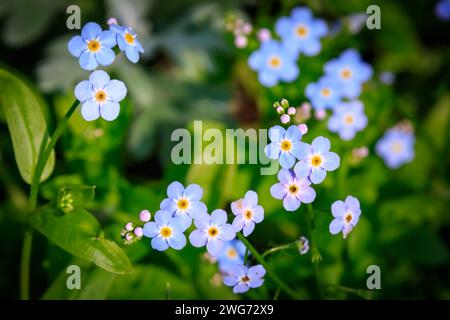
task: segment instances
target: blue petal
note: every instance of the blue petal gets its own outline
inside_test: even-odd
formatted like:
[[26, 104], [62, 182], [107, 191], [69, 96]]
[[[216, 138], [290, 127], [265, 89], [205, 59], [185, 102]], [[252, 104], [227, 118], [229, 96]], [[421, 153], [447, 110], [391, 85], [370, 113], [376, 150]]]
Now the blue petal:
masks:
[[104, 66], [108, 66], [109, 65], [114, 61], [115, 57], [114, 51], [112, 49], [105, 47], [103, 48], [95, 54], [96, 58], [98, 63]]
[[102, 46], [104, 47], [111, 48], [115, 46], [116, 44], [116, 35], [114, 32], [110, 31], [104, 31], [99, 34], [99, 40]]
[[244, 226], [245, 221], [242, 215], [237, 215], [233, 221], [232, 226], [235, 232], [238, 232], [242, 230]]
[[143, 53], [144, 53], [144, 49], [140, 42], [135, 38], [135, 45], [138, 52]]
[[264, 279], [252, 279], [248, 282], [248, 286], [251, 288], [255, 288], [259, 287], [264, 283]]
[[300, 201], [304, 203], [311, 203], [315, 200], [316, 196], [316, 194], [313, 188], [309, 187], [305, 187], [307, 188], [303, 188], [300, 193], [299, 196]]
[[102, 70], [97, 70], [93, 72], [92, 72], [90, 76], [89, 75], [89, 80], [92, 84], [95, 89], [103, 89], [109, 83], [110, 79], [109, 75], [104, 71]]
[[327, 152], [329, 153], [325, 153], [323, 157], [325, 161], [324, 160], [323, 167], [328, 171], [333, 171], [337, 169], [340, 165], [340, 158], [336, 153], [332, 152]]
[[297, 210], [300, 207], [301, 201], [294, 196], [288, 195], [284, 198], [283, 203], [283, 205], [286, 210], [289, 211], [293, 211]]
[[253, 208], [257, 206], [258, 202], [258, 194], [254, 191], [250, 190], [248, 191], [247, 191], [244, 197], [243, 204], [244, 207], [248, 207]]
[[167, 189], [167, 193], [168, 197], [174, 199], [178, 199], [182, 197], [183, 195], [184, 190], [184, 186], [179, 182], [178, 181], [174, 181], [169, 185]]
[[291, 171], [287, 169], [280, 169], [277, 176], [279, 181], [283, 183], [284, 184], [289, 184], [293, 181], [293, 177]]
[[331, 209], [332, 214], [335, 218], [339, 218], [343, 217], [346, 213], [346, 206], [344, 202], [340, 200], [337, 200], [332, 204]]
[[221, 209], [215, 209], [211, 214], [211, 222], [217, 225], [218, 226], [224, 225], [226, 223], [227, 219], [227, 215], [225, 211]]
[[272, 185], [270, 190], [270, 194], [276, 199], [282, 200], [286, 195], [287, 193], [287, 191], [284, 185], [280, 183], [275, 183], [277, 184]]
[[260, 223], [264, 218], [264, 211], [263, 207], [258, 205], [253, 211], [254, 215], [253, 218], [256, 223]]
[[159, 234], [159, 229], [155, 222], [149, 222], [145, 224], [143, 228], [143, 232], [144, 236], [152, 238]]
[[279, 143], [275, 142], [269, 143], [271, 144], [266, 145], [265, 150], [264, 149], [266, 156], [270, 159], [278, 159], [281, 151]]
[[127, 44], [125, 40], [123, 35], [122, 34], [118, 34], [120, 35], [117, 35], [117, 42], [118, 46], [121, 51], [125, 51], [125, 49], [127, 46]]
[[275, 29], [278, 35], [279, 35], [282, 37], [286, 36], [287, 34], [291, 32], [292, 28], [292, 24], [291, 24], [289, 19], [285, 17], [282, 17], [278, 19], [275, 25]]
[[359, 209], [360, 211], [360, 203], [358, 199], [352, 196], [347, 196], [345, 200], [345, 204], [349, 210], [353, 211], [351, 212], [357, 212]]
[[256, 71], [257, 71], [262, 67], [265, 62], [265, 55], [260, 51], [254, 51], [250, 56], [248, 60], [248, 64], [250, 68]]
[[173, 248], [177, 250], [179, 250], [183, 248], [186, 244], [186, 239], [185, 235], [181, 232], [174, 232], [172, 236], [168, 240], [168, 244]]
[[205, 212], [205, 213], [200, 214], [197, 218], [194, 219], [194, 223], [197, 228], [202, 230], [208, 228], [208, 227], [211, 222], [211, 216]]
[[92, 22], [89, 22], [83, 26], [81, 33], [82, 37], [86, 40], [90, 40], [96, 38], [101, 32], [102, 31], [100, 26], [96, 23]]
[[87, 49], [87, 45], [85, 41], [84, 42], [81, 36], [74, 36], [68, 43], [68, 49], [71, 54], [76, 57], [79, 57], [83, 51]]
[[184, 192], [185, 196], [186, 197], [190, 200], [199, 200], [202, 198], [203, 194], [203, 189], [197, 184], [191, 184], [187, 186]]
[[300, 73], [300, 71], [298, 67], [295, 63], [292, 62], [292, 63], [285, 62], [282, 72], [280, 76], [281, 80], [282, 80], [289, 83], [297, 79]]
[[245, 225], [243, 229], [243, 235], [246, 237], [252, 233], [255, 227], [255, 223], [252, 221], [249, 223], [245, 224]]
[[120, 106], [118, 102], [112, 101], [107, 101], [101, 105], [100, 109], [100, 113], [103, 119], [108, 120], [106, 121], [111, 121], [115, 120], [118, 116], [120, 112]]
[[250, 288], [246, 285], [242, 283], [239, 283], [238, 285], [233, 288], [233, 293], [244, 293], [248, 291], [249, 289]]
[[279, 162], [282, 168], [286, 168], [288, 169], [292, 167], [295, 163], [295, 157], [291, 154], [286, 152], [282, 152], [280, 155]]
[[127, 89], [125, 85], [122, 81], [118, 80], [111, 80], [107, 85], [105, 88], [107, 95], [113, 100], [117, 102], [119, 102], [124, 99], [127, 93]]
[[137, 63], [139, 59], [139, 55], [137, 50], [136, 47], [129, 45], [127, 47], [126, 45], [125, 52], [126, 56], [131, 62], [136, 63]]
[[174, 217], [171, 223], [171, 225], [175, 225], [177, 229], [181, 230], [183, 232], [188, 228], [191, 226], [192, 222], [193, 219], [187, 214], [182, 214]]
[[286, 132], [286, 130], [282, 127], [278, 125], [271, 127], [268, 132], [269, 139], [273, 142], [278, 142], [285, 138]]
[[310, 179], [312, 183], [317, 184], [322, 183], [326, 176], [326, 170], [320, 167], [313, 167], [310, 174]]
[[344, 221], [340, 218], [336, 218], [331, 222], [329, 226], [329, 230], [331, 234], [336, 234], [343, 230], [344, 225]]
[[169, 211], [163, 210], [158, 210], [155, 214], [154, 219], [158, 226], [168, 225], [171, 221], [172, 219], [172, 215]]
[[153, 249], [160, 251], [164, 251], [169, 248], [169, 246], [165, 238], [161, 237], [154, 237], [151, 241], [151, 245]]
[[199, 201], [191, 201], [189, 206], [188, 211], [189, 216], [190, 216], [195, 219], [201, 215], [206, 213], [207, 212], [207, 208], [205, 204], [203, 202]]
[[258, 79], [261, 84], [266, 87], [271, 87], [277, 84], [278, 80], [277, 76], [272, 72], [263, 70], [258, 75]]
[[329, 139], [320, 136], [316, 138], [315, 138], [312, 143], [311, 146], [314, 151], [314, 152], [322, 154], [329, 151], [330, 149], [330, 143]]
[[286, 133], [285, 138], [290, 140], [292, 141], [296, 141], [301, 139], [302, 138], [302, 134], [299, 128], [295, 125], [291, 125], [287, 130]]
[[239, 281], [237, 277], [233, 276], [227, 276], [223, 278], [223, 283], [227, 286], [235, 286]]
[[249, 268], [247, 273], [250, 278], [262, 278], [266, 273], [266, 272], [265, 268], [261, 265], [256, 265], [250, 268]]
[[83, 102], [89, 99], [92, 99], [94, 94], [92, 84], [87, 80], [85, 80], [81, 82], [75, 87], [74, 93], [76, 98], [81, 102]]
[[304, 47], [302, 50], [303, 53], [307, 56], [315, 56], [320, 53], [321, 48], [321, 44], [319, 40], [315, 40], [313, 41], [309, 41], [308, 45], [304, 46]]
[[313, 17], [312, 13], [310, 9], [305, 7], [297, 7], [292, 10], [291, 15], [295, 20], [296, 21], [305, 21], [309, 20]]
[[162, 201], [160, 204], [160, 209], [166, 210], [171, 212], [173, 214], [176, 210], [176, 205], [172, 198], [167, 198], [163, 200]]
[[305, 158], [307, 156], [310, 149], [310, 147], [307, 143], [301, 142], [297, 142], [292, 144], [292, 148], [290, 152], [299, 160], [301, 160]]
[[98, 119], [100, 116], [100, 107], [99, 105], [96, 101], [92, 100], [86, 100], [82, 105], [81, 110], [81, 114], [83, 118], [87, 121], [92, 121]]
[[217, 257], [221, 252], [223, 248], [223, 241], [216, 238], [212, 238], [208, 240], [206, 247], [207, 247], [207, 251], [214, 257]]
[[80, 56], [79, 63], [81, 68], [85, 70], [94, 70], [98, 65], [97, 61], [94, 54], [93, 53], [88, 51], [84, 51]]
[[236, 236], [236, 232], [233, 227], [229, 224], [223, 224], [220, 231], [220, 238], [225, 241], [229, 241], [233, 240]]
[[191, 244], [195, 247], [200, 247], [205, 246], [205, 245], [207, 241], [208, 237], [206, 233], [200, 230], [197, 229], [190, 233], [189, 238]]
[[311, 166], [309, 161], [305, 160], [301, 160], [295, 165], [294, 170], [295, 173], [298, 178], [308, 178], [311, 172]]
[[312, 31], [316, 36], [321, 37], [325, 36], [327, 34], [328, 30], [328, 26], [326, 22], [324, 20], [320, 19], [317, 19], [312, 22]]

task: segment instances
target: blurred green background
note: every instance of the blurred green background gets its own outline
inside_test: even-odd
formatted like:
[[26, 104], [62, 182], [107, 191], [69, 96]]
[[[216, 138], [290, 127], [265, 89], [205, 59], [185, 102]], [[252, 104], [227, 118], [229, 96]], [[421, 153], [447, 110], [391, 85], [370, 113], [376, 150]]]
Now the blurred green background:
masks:
[[[317, 194], [314, 207], [320, 211], [316, 219], [317, 245], [323, 260], [315, 269], [310, 254], [302, 256], [294, 249], [269, 256], [268, 261], [272, 269], [304, 298], [373, 299], [411, 298], [450, 298], [449, 244], [450, 240], [450, 131], [449, 59], [448, 24], [436, 19], [433, 1], [317, 1], [265, 0], [231, 1], [119, 0], [89, 1], [77, 1], [81, 9], [82, 24], [92, 20], [104, 26], [111, 15], [135, 30], [146, 51], [139, 64], [131, 64], [122, 56], [106, 69], [112, 76], [125, 82], [129, 91], [118, 119], [110, 123], [103, 121], [85, 122], [78, 112], [71, 118], [68, 128], [57, 145], [55, 171], [41, 186], [38, 200], [41, 205], [55, 198], [59, 188], [70, 185], [96, 185], [95, 198], [86, 207], [98, 220], [107, 237], [121, 244], [120, 230], [127, 221], [138, 222], [138, 214], [142, 209], [157, 210], [169, 183], [175, 180], [200, 184], [205, 192], [204, 200], [210, 211], [217, 208], [229, 209], [229, 203], [243, 196], [248, 189], [257, 191], [265, 211], [265, 221], [257, 226], [249, 239], [260, 252], [277, 245], [288, 243], [307, 233], [304, 205], [295, 213], [284, 212], [281, 202], [270, 197], [269, 190], [276, 176], [259, 176], [259, 165], [173, 165], [170, 159], [172, 130], [184, 127], [191, 129], [193, 120], [204, 120], [204, 127], [227, 128], [267, 128], [279, 122], [271, 103], [284, 97], [296, 106], [305, 101], [304, 87], [321, 76], [323, 64], [349, 47], [357, 48], [374, 69], [374, 78], [364, 86], [362, 97], [370, 124], [351, 141], [344, 142], [326, 129], [326, 122], [308, 121], [309, 131], [303, 140], [310, 142], [318, 135], [330, 137], [333, 151], [340, 154], [343, 164], [337, 172], [330, 173], [322, 184], [315, 187]], [[134, 266], [132, 275], [115, 275], [67, 253], [35, 232], [31, 264], [31, 297], [53, 299], [272, 299], [277, 288], [268, 276], [263, 286], [241, 296], [236, 295], [217, 278], [218, 267], [203, 258], [204, 248], [197, 249], [188, 244], [182, 251], [155, 252], [146, 238], [124, 249]], [[89, 75], [66, 50], [67, 41], [79, 31], [66, 29], [66, 8], [75, 1], [21, 0], [0, 2], [0, 66], [25, 80], [37, 94], [51, 133], [74, 99], [73, 87]], [[322, 52], [316, 57], [301, 56], [299, 63], [301, 73], [297, 81], [268, 89], [260, 86], [246, 62], [249, 54], [259, 46], [253, 37], [245, 49], [235, 49], [232, 35], [225, 30], [225, 18], [231, 11], [252, 23], [255, 29], [266, 27], [273, 31], [274, 22], [299, 4], [306, 5], [332, 26], [337, 22], [345, 24], [337, 33], [324, 39]], [[0, 298], [19, 299], [19, 264], [26, 219], [29, 187], [20, 177], [4, 115], [0, 114]], [[374, 152], [374, 145], [386, 130], [404, 119], [410, 119], [416, 131], [415, 160], [397, 170], [389, 170]], [[347, 239], [329, 234], [331, 203], [350, 194], [360, 198], [362, 210], [361, 220]], [[350, 32], [345, 20], [352, 14], [364, 12], [371, 3], [381, 7], [381, 30], [368, 30], [364, 25], [358, 33]], [[65, 269], [70, 263], [82, 266], [82, 290], [67, 290]], [[382, 289], [369, 292], [366, 288], [366, 268], [373, 263], [381, 268]], [[368, 146], [371, 154], [358, 165], [350, 165], [351, 149]], [[377, 78], [384, 70], [396, 73], [394, 85], [382, 84]], [[288, 298], [282, 291], [279, 298]]]

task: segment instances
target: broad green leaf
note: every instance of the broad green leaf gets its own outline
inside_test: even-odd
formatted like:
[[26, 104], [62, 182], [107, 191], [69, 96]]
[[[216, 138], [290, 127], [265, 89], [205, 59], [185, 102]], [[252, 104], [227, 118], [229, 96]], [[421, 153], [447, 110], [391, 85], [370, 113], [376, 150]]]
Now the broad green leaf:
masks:
[[56, 209], [52, 204], [48, 204], [34, 211], [30, 216], [30, 223], [34, 228], [60, 247], [75, 256], [83, 258], [88, 260], [107, 271], [118, 274], [132, 273], [132, 266], [127, 256], [119, 246], [114, 242], [103, 238], [99, 223], [92, 214], [83, 209], [76, 207], [69, 213], [64, 214], [61, 210]]
[[[48, 135], [46, 123], [41, 109], [40, 102], [29, 87], [21, 80], [16, 76], [5, 70], [0, 69], [0, 105], [5, 116], [12, 141], [15, 157], [21, 176], [26, 182], [30, 184], [33, 176], [35, 167], [37, 163], [41, 144], [43, 140], [48, 141]], [[52, 152], [47, 162], [41, 177], [41, 182], [49, 177], [53, 170], [54, 166], [54, 153]]]

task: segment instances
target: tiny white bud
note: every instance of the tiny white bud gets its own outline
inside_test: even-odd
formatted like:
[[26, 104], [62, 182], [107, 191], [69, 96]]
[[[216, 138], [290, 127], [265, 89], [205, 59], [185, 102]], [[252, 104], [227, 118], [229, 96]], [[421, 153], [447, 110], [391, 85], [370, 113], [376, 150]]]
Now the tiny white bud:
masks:
[[295, 115], [296, 113], [296, 108], [294, 107], [289, 107], [287, 110], [287, 114], [291, 115]]
[[146, 222], [150, 221], [151, 217], [151, 213], [147, 210], [142, 210], [140, 213], [139, 217], [141, 222]]
[[134, 230], [134, 234], [139, 238], [141, 238], [143, 235], [143, 231], [142, 227], [136, 227]]
[[126, 224], [125, 229], [126, 230], [128, 231], [132, 231], [134, 228], [134, 226], [132, 222], [130, 222]]
[[248, 42], [246, 37], [244, 36], [237, 36], [235, 39], [235, 46], [238, 48], [245, 48], [247, 46], [247, 42]]
[[305, 124], [299, 124], [298, 127], [302, 134], [303, 135], [305, 135], [308, 131], [308, 126]]
[[111, 17], [107, 20], [107, 24], [109, 25], [118, 24], [117, 19], [113, 17]]
[[281, 115], [280, 119], [281, 123], [286, 124], [290, 122], [290, 116], [286, 114], [282, 114], [284, 115]]

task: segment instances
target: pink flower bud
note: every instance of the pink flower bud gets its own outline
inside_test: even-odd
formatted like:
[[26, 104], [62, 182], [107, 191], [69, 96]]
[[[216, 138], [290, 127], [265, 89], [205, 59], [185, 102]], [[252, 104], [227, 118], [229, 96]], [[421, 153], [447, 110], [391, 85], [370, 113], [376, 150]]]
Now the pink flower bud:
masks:
[[132, 222], [130, 222], [126, 224], [125, 229], [128, 231], [132, 231], [134, 228], [134, 226]]
[[235, 39], [235, 46], [238, 48], [245, 48], [247, 45], [247, 38], [244, 36], [237, 36]]
[[290, 116], [286, 114], [282, 114], [284, 115], [281, 115], [280, 120], [282, 124], [286, 124], [290, 122]]
[[136, 227], [134, 231], [134, 234], [139, 238], [141, 238], [143, 235], [143, 231], [142, 227]]
[[107, 20], [107, 24], [109, 25], [118, 24], [117, 19], [113, 17], [111, 17]]
[[249, 34], [252, 30], [253, 28], [251, 24], [247, 22], [243, 24], [242, 29], [243, 33], [245, 34]]
[[302, 103], [301, 107], [303, 111], [304, 112], [310, 112], [311, 108], [311, 104], [307, 102], [303, 102], [305, 103]]
[[127, 233], [125, 236], [125, 240], [127, 241], [131, 241], [133, 239], [133, 235], [131, 233]]
[[266, 28], [263, 28], [259, 30], [257, 35], [258, 39], [262, 42], [264, 42], [271, 39], [271, 35], [270, 31]]
[[142, 210], [140, 213], [139, 217], [141, 222], [146, 222], [150, 221], [151, 217], [151, 213], [147, 210]]
[[279, 114], [283, 114], [284, 112], [284, 108], [280, 106], [276, 108], [276, 112]]
[[295, 115], [296, 113], [296, 108], [294, 107], [289, 107], [287, 110], [287, 114], [290, 115]]
[[315, 111], [315, 116], [317, 120], [321, 120], [325, 119], [325, 118], [327, 115], [326, 111], [324, 109], [320, 109]]
[[308, 132], [308, 128], [306, 124], [299, 124], [298, 127], [302, 134], [303, 135], [304, 135]]

